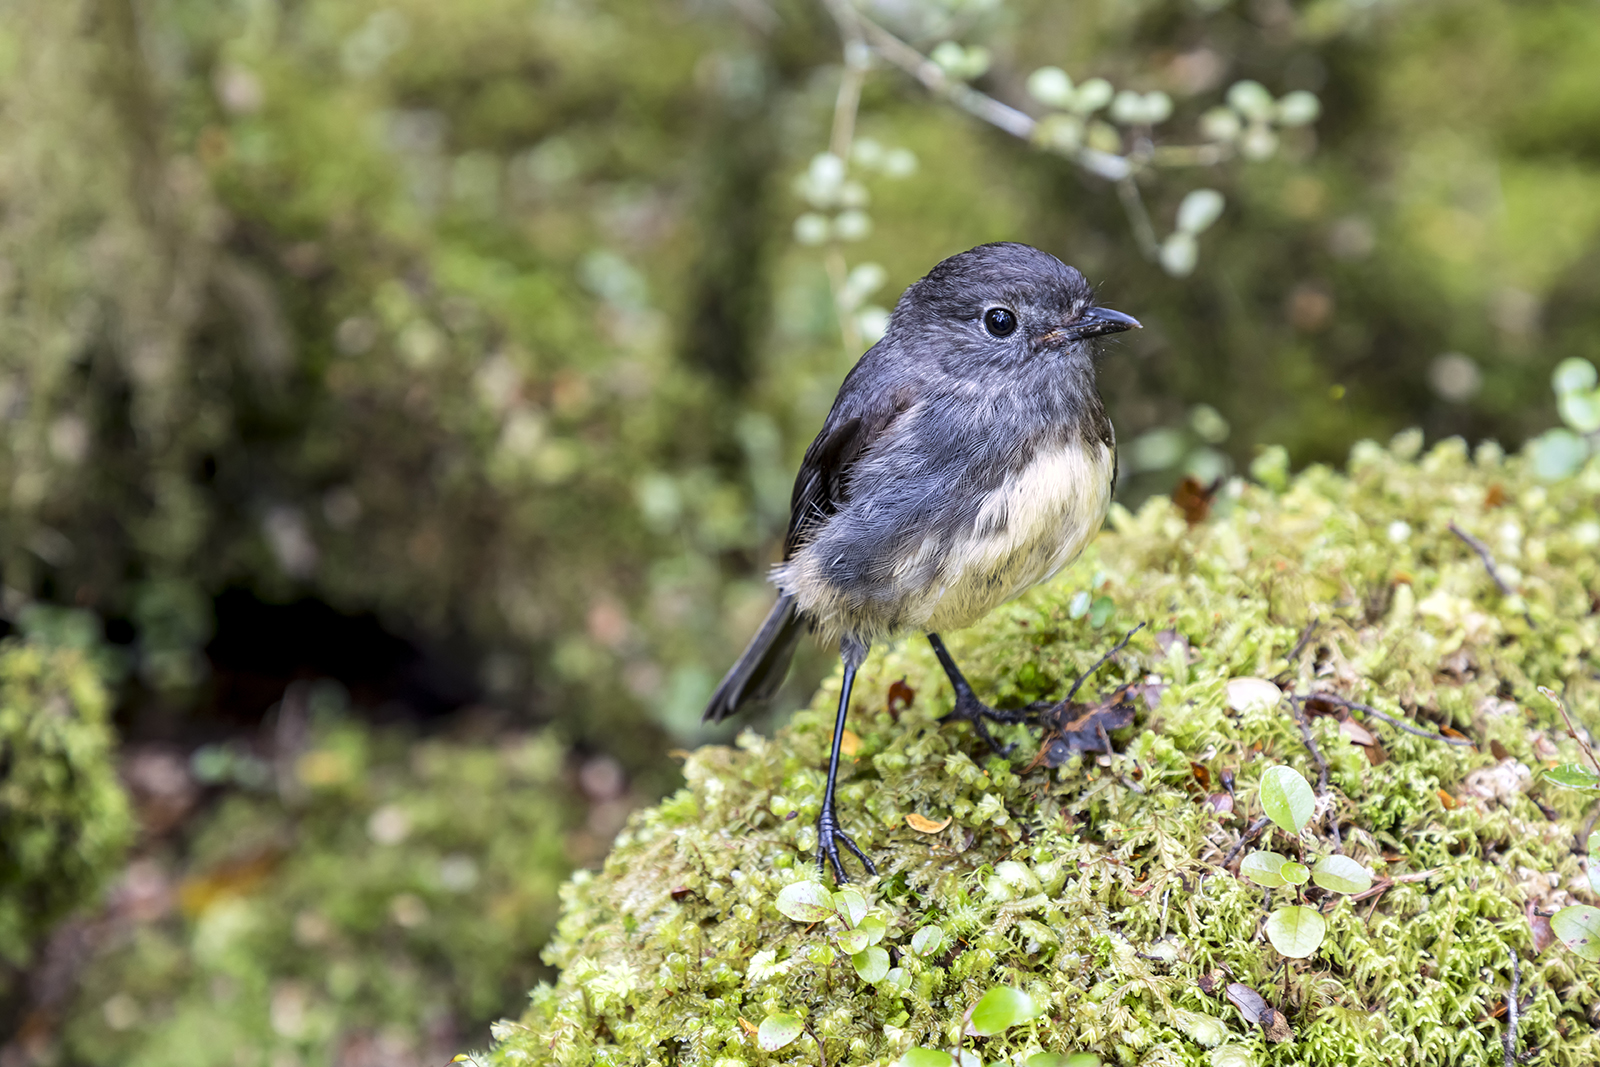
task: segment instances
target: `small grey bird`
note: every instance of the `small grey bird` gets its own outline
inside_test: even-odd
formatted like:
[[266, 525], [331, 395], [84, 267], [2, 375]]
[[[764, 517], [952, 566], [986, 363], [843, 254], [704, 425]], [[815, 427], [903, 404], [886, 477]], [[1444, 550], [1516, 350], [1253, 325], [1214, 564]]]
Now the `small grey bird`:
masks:
[[1080, 272], [1046, 253], [1019, 243], [984, 244], [943, 261], [902, 294], [882, 339], [848, 373], [821, 431], [805, 454], [795, 484], [783, 558], [771, 574], [781, 596], [760, 629], [711, 697], [703, 719], [715, 722], [773, 694], [782, 682], [803, 626], [839, 643], [844, 672], [819, 828], [818, 865], [829, 862], [839, 883], [847, 881], [837, 846], [841, 842], [875, 875], [874, 864], [839, 827], [833, 796], [853, 680], [873, 641], [912, 631], [924, 631], [956, 692], [954, 718], [968, 720], [987, 741], [983, 720], [1020, 721], [979, 702], [937, 633], [968, 626], [996, 607], [1054, 575], [1076, 557], [1105, 521], [1116, 473], [1115, 436], [1096, 387], [1092, 338], [1140, 326], [1133, 317], [1095, 305], [1093, 291]]

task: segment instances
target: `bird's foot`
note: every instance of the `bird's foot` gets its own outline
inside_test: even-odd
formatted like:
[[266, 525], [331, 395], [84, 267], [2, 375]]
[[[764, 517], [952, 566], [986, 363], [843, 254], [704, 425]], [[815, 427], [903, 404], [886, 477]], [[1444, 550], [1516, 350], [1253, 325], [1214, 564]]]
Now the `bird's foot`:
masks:
[[826, 803], [819, 815], [817, 824], [818, 836], [817, 862], [820, 873], [826, 874], [825, 863], [831, 866], [837, 883], [842, 885], [849, 882], [840, 858], [838, 843], [842, 842], [861, 862], [869, 875], [877, 875], [876, 867], [852, 839], [839, 828], [836, 814], [831, 803]]
[[1011, 726], [1029, 720], [1029, 709], [1025, 708], [1012, 711], [1005, 711], [993, 708], [979, 701], [967, 686], [959, 686], [956, 692], [955, 708], [937, 721], [942, 725], [951, 721], [964, 721], [970, 723], [977, 734], [993, 752], [1005, 758], [1015, 749], [1015, 744], [1002, 746], [995, 741], [989, 731], [985, 720]]

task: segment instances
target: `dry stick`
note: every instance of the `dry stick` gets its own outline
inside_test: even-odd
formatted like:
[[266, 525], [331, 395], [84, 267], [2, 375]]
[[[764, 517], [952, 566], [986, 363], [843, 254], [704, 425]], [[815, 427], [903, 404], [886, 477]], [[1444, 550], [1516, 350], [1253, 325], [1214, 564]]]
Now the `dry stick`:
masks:
[[1518, 1017], [1518, 990], [1520, 977], [1518, 956], [1514, 948], [1508, 948], [1512, 970], [1509, 994], [1507, 1000], [1507, 1026], [1503, 1035], [1504, 1057], [1504, 1067], [1515, 1067], [1517, 1061], [1516, 1048]]
[[1106, 653], [1092, 666], [1077, 679], [1061, 703], [1067, 703], [1072, 701], [1082, 684], [1115, 655], [1127, 646], [1132, 637], [1147, 624], [1142, 622], [1125, 634], [1119, 643]]
[[1563, 701], [1554, 691], [1544, 686], [1538, 686], [1538, 691], [1550, 701], [1556, 705], [1562, 716], [1566, 725], [1569, 737], [1576, 741], [1595, 769], [1596, 773], [1600, 773], [1600, 762], [1590, 744], [1578, 733]]
[[[1303, 705], [1304, 698], [1290, 696], [1288, 700], [1305, 744], [1313, 757], [1319, 769], [1319, 778], [1317, 792], [1318, 798], [1327, 797], [1329, 782], [1329, 768], [1316, 743], [1308, 720], [1304, 712]], [[1328, 825], [1335, 844], [1336, 851], [1342, 851], [1342, 840], [1339, 832], [1337, 810], [1330, 804], [1327, 814]]]
[[1327, 692], [1316, 692], [1303, 699], [1315, 698], [1328, 700], [1352, 710], [1356, 710], [1373, 716], [1413, 735], [1458, 746], [1472, 746], [1476, 744], [1469, 738], [1454, 738], [1441, 734], [1411, 726], [1373, 707]]
[[1303, 711], [1303, 703], [1306, 698], [1290, 695], [1289, 702], [1304, 741], [1319, 769], [1318, 795], [1326, 794], [1328, 788], [1329, 768], [1314, 739], [1309, 722]]
[[1229, 866], [1246, 845], [1257, 838], [1261, 833], [1271, 822], [1270, 817], [1262, 816], [1250, 825], [1240, 839], [1229, 851], [1224, 858], [1221, 866], [1225, 868]]
[[[1503, 594], [1508, 597], [1517, 596], [1516, 592], [1499, 574], [1491, 552], [1482, 541], [1462, 530], [1455, 522], [1451, 521], [1447, 527], [1480, 557], [1488, 574]], [[1525, 608], [1522, 613], [1530, 629], [1535, 628], [1535, 624]]]
[[[1588, 852], [1587, 843], [1589, 836], [1594, 832], [1597, 820], [1600, 820], [1600, 804], [1596, 804], [1575, 840], [1574, 852], [1581, 855]], [[1596, 861], [1600, 861], [1599, 856]]]
[[1308, 644], [1320, 624], [1320, 620], [1313, 618], [1306, 626], [1296, 644], [1285, 659], [1291, 667]]

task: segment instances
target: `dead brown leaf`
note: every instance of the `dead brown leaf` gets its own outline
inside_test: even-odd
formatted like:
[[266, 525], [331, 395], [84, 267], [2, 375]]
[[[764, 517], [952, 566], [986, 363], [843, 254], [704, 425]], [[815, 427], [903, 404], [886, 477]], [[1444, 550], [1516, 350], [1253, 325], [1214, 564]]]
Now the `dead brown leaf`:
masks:
[[948, 816], [941, 820], [933, 820], [916, 813], [910, 813], [905, 816], [905, 820], [908, 826], [921, 833], [932, 834], [940, 832], [951, 824], [953, 818]]

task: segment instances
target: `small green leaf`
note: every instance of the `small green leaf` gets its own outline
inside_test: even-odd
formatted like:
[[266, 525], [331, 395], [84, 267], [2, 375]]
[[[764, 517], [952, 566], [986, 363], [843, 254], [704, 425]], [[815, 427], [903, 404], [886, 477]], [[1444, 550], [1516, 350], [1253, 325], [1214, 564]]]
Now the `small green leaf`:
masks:
[[1593, 791], [1600, 790], [1600, 775], [1577, 763], [1570, 763], [1542, 771], [1544, 778], [1559, 786], [1572, 789]]
[[869, 984], [875, 984], [881, 981], [887, 976], [889, 969], [889, 955], [883, 947], [873, 946], [851, 956], [852, 962], [859, 977]]
[[1558, 394], [1566, 394], [1594, 389], [1600, 380], [1600, 373], [1592, 363], [1579, 357], [1569, 357], [1559, 362], [1552, 374], [1552, 386]]
[[868, 904], [862, 893], [853, 886], [846, 886], [832, 896], [835, 909], [851, 928], [858, 926], [868, 909]]
[[1285, 882], [1292, 885], [1303, 885], [1309, 879], [1311, 871], [1303, 864], [1292, 860], [1284, 863], [1278, 872]]
[[780, 913], [797, 922], [810, 923], [822, 921], [835, 914], [832, 895], [818, 882], [800, 880], [785, 887], [777, 895], [776, 906]]
[[954, 1061], [947, 1052], [919, 1046], [908, 1050], [895, 1063], [894, 1067], [952, 1067]]
[[841, 951], [852, 956], [866, 949], [870, 943], [868, 935], [859, 928], [840, 932], [837, 938], [837, 943]]
[[1284, 856], [1270, 851], [1255, 851], [1245, 857], [1240, 866], [1240, 875], [1265, 888], [1278, 888], [1286, 883], [1281, 873], [1283, 865], [1288, 862]]
[[971, 1030], [980, 1036], [991, 1036], [1039, 1015], [1042, 1009], [1027, 993], [1008, 986], [996, 986], [987, 991], [974, 1008], [971, 1019]]
[[1346, 856], [1334, 854], [1326, 856], [1315, 865], [1312, 876], [1318, 886], [1331, 892], [1347, 894], [1362, 893], [1371, 887], [1373, 879], [1371, 870], [1358, 862]]
[[1104, 626], [1110, 619], [1114, 611], [1115, 605], [1111, 598], [1106, 596], [1102, 596], [1095, 599], [1089, 610], [1088, 620], [1091, 626], [1098, 629]]
[[765, 1051], [776, 1051], [793, 1042], [803, 1031], [803, 1023], [801, 1019], [791, 1014], [781, 1013], [768, 1016], [759, 1027], [757, 1037], [759, 1047]]
[[944, 941], [944, 935], [942, 929], [936, 926], [926, 926], [916, 931], [911, 940], [911, 949], [916, 955], [925, 957], [939, 951]]
[[1551, 931], [1567, 948], [1583, 959], [1590, 962], [1600, 962], [1600, 908], [1584, 905], [1575, 905], [1559, 909], [1550, 920]]
[[1290, 833], [1298, 834], [1309, 822], [1315, 807], [1315, 796], [1305, 778], [1292, 768], [1279, 765], [1269, 768], [1263, 775], [1260, 788], [1260, 799], [1265, 814], [1279, 827]]
[[820, 966], [826, 967], [832, 964], [837, 957], [838, 953], [831, 945], [824, 943], [810, 945], [808, 949], [810, 958]]
[[1085, 590], [1078, 590], [1070, 599], [1068, 605], [1068, 618], [1075, 620], [1081, 618], [1089, 612], [1092, 603], [1092, 599], [1089, 592]]
[[869, 912], [860, 922], [857, 926], [857, 931], [864, 935], [868, 945], [880, 943], [887, 934], [887, 923], [881, 914], [876, 912]]
[[1321, 915], [1313, 908], [1302, 906], [1291, 906], [1278, 909], [1269, 915], [1266, 925], [1266, 932], [1269, 940], [1277, 951], [1290, 958], [1307, 958], [1315, 952], [1325, 938], [1326, 924]]
[[1053, 1052], [1039, 1052], [1029, 1057], [1025, 1062], [1025, 1067], [1102, 1067], [1102, 1059], [1093, 1053], [1080, 1053], [1068, 1054]]
[[1210, 1067], [1256, 1067], [1256, 1061], [1248, 1047], [1237, 1044], [1226, 1044], [1213, 1049], [1208, 1058]]

